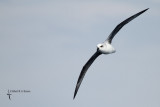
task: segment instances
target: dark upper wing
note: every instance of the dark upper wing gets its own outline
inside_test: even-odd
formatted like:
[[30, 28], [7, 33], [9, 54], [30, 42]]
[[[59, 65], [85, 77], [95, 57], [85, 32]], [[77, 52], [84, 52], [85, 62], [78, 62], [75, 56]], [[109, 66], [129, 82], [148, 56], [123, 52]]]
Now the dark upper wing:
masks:
[[142, 14], [144, 12], [150, 8], [148, 8], [144, 10], [128, 18], [116, 26], [116, 27], [111, 33], [108, 37], [106, 41], [104, 42], [108, 42], [111, 43], [113, 38], [114, 38], [114, 37], [123, 26], [131, 21], [135, 18]]
[[85, 73], [86, 73], [88, 69], [94, 61], [99, 55], [100, 55], [102, 54], [98, 51], [97, 50], [94, 54], [83, 67], [79, 76], [75, 90], [73, 99], [74, 99], [77, 93], [83, 79], [85, 75]]

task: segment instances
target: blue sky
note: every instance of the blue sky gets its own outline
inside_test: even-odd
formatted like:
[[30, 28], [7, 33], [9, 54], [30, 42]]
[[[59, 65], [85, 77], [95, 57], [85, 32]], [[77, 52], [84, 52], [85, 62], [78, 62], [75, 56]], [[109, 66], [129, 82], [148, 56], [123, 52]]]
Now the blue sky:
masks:
[[[136, 0], [132, 1], [122, 0], [117, 1], [111, 0], [83, 0], [79, 1], [73, 0], [68, 1], [60, 0], [12, 0], [1, 0], [0, 3], [0, 59], [0, 81], [0, 106], [7, 107], [29, 107], [65, 107], [63, 106], [72, 107], [98, 107], [96, 106], [105, 107], [155, 107], [160, 107], [160, 88], [159, 84], [160, 80], [160, 70], [159, 66], [160, 60], [160, 34], [159, 30], [160, 26], [160, 6], [160, 0]], [[122, 29], [115, 37], [112, 44], [116, 49], [116, 53], [109, 55], [101, 55], [93, 64], [88, 71], [83, 81], [75, 100], [72, 99], [77, 80], [80, 72], [83, 66], [86, 62], [96, 50], [96, 45], [104, 41], [117, 24], [134, 14], [146, 8], [150, 8], [149, 10], [122, 28]], [[30, 93], [12, 93], [11, 102], [8, 98], [7, 93], [8, 90], [30, 90]]]

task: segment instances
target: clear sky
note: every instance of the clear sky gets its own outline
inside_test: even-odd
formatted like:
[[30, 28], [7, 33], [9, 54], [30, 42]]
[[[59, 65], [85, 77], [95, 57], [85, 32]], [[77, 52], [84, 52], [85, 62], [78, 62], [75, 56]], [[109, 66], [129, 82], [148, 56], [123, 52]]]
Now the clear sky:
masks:
[[[0, 0], [0, 106], [3, 107], [160, 107], [160, 23], [160, 0], [136, 0], [132, 1], [124, 0], [97, 0], [17, 0]], [[104, 41], [117, 24], [134, 14], [149, 7], [150, 9], [122, 28], [118, 34], [114, 38], [112, 43], [116, 50], [116, 53], [109, 55], [101, 55], [92, 65], [85, 76], [75, 100], [73, 100], [73, 95], [78, 77], [83, 66], [86, 62], [96, 50], [96, 45]], [[11, 93], [11, 102], [8, 98], [7, 94], [8, 90], [31, 90], [27, 93], [23, 92]]]

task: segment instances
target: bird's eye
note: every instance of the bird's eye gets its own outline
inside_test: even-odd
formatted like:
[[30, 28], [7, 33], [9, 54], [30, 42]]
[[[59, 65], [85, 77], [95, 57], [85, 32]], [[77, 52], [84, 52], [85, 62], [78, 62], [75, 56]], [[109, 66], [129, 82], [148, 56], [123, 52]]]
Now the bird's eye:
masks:
[[103, 45], [99, 46], [102, 47], [103, 47]]

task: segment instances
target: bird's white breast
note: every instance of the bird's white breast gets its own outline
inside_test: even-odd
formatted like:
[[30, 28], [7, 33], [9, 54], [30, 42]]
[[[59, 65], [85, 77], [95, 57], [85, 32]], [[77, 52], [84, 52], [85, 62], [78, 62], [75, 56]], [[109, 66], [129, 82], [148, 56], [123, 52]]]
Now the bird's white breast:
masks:
[[[100, 52], [103, 54], [110, 54], [116, 52], [116, 51], [112, 45], [108, 43], [104, 43], [102, 44], [98, 44], [97, 47], [98, 47]], [[103, 47], [100, 46], [104, 45], [103, 46]]]

